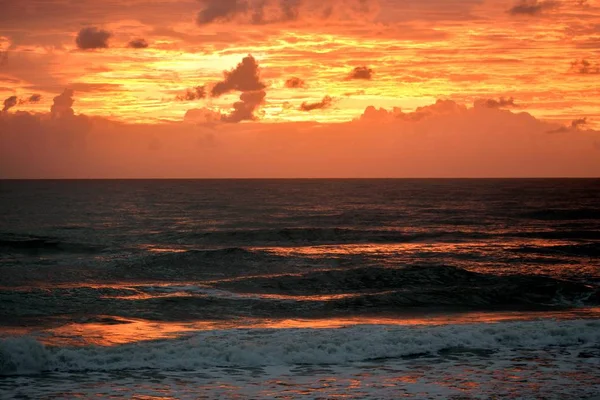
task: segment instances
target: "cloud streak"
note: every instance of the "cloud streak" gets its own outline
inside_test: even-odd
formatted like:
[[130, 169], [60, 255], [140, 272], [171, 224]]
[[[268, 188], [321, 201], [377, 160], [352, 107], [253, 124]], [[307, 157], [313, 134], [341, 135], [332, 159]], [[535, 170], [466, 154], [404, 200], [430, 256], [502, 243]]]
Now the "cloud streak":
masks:
[[494, 99], [479, 99], [474, 102], [474, 106], [478, 107], [497, 108], [501, 108], [516, 107], [515, 101], [513, 97], [508, 98], [500, 97], [498, 100]]
[[333, 103], [333, 99], [331, 96], [327, 95], [320, 101], [311, 103], [307, 102], [303, 102], [300, 107], [300, 111], [310, 112], [311, 111], [321, 109], [326, 109], [331, 107]]

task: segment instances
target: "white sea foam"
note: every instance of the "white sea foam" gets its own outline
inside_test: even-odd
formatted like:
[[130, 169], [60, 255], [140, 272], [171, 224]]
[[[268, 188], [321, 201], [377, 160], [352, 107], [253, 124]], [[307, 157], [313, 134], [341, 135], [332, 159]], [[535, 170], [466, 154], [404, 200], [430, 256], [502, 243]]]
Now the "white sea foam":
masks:
[[600, 320], [585, 320], [563, 321], [543, 321], [509, 322], [491, 324], [450, 325], [440, 326], [402, 326], [378, 325], [354, 326], [336, 329], [239, 329], [196, 332], [176, 339], [141, 342], [109, 347], [96, 346], [84, 347], [45, 347], [31, 337], [8, 338], [0, 341], [0, 375], [34, 374], [46, 371], [109, 371], [151, 369], [170, 370], [191, 370], [220, 366], [243, 367], [306, 364], [330, 364], [343, 365], [348, 363], [423, 354], [435, 354], [441, 350], [459, 348], [463, 351], [477, 353], [483, 350], [504, 352], [521, 349], [541, 349], [556, 346], [571, 347], [578, 350], [599, 348], [600, 340]]

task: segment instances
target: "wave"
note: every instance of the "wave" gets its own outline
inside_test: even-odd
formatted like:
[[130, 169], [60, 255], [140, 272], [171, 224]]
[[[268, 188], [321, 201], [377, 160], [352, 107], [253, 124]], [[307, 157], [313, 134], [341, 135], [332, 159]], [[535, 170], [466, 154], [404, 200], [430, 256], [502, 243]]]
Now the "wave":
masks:
[[537, 210], [521, 214], [520, 217], [529, 219], [550, 221], [571, 220], [600, 220], [600, 208], [589, 208], [569, 209], [557, 208], [555, 209]]
[[393, 243], [416, 242], [437, 239], [452, 241], [483, 239], [489, 238], [490, 234], [484, 232], [462, 231], [443, 231], [437, 230], [417, 232], [406, 232], [382, 229], [321, 228], [312, 227], [306, 228], [262, 229], [236, 230], [207, 232], [194, 234], [194, 238], [205, 243], [240, 243], [247, 245], [292, 243], [297, 244], [331, 244], [354, 243]]
[[58, 238], [45, 236], [10, 234], [0, 234], [0, 249], [9, 252], [25, 253], [60, 252], [85, 253], [100, 251], [101, 248], [87, 244], [81, 243], [66, 242]]
[[[331, 307], [342, 309], [347, 308], [351, 309], [372, 307], [435, 306], [491, 307], [517, 305], [562, 306], [600, 305], [600, 291], [597, 286], [540, 276], [520, 275], [508, 275], [502, 276], [483, 274], [448, 266], [410, 266], [403, 268], [379, 268], [375, 267], [341, 270], [316, 271], [304, 274], [241, 278], [217, 283], [217, 287], [240, 292], [304, 295], [317, 295], [343, 293], [364, 293], [364, 296], [356, 296], [331, 303]], [[369, 294], [374, 291], [386, 293]]]
[[532, 231], [515, 230], [503, 231], [496, 231], [480, 226], [478, 230], [470, 229], [460, 229], [455, 222], [450, 222], [451, 227], [432, 229], [423, 228], [412, 231], [387, 229], [324, 227], [288, 228], [278, 229], [240, 229], [205, 232], [187, 233], [179, 239], [185, 242], [201, 243], [206, 245], [233, 246], [290, 245], [299, 245], [381, 243], [425, 243], [432, 242], [457, 243], [474, 241], [495, 240], [502, 238], [529, 238], [570, 240], [581, 239], [591, 240], [600, 238], [600, 232], [597, 227], [575, 226], [570, 228], [562, 227], [556, 227], [552, 230]]
[[590, 230], [574, 229], [576, 230], [562, 228], [557, 226], [556, 230], [544, 231], [514, 232], [511, 236], [527, 238], [552, 239], [572, 240], [576, 239], [593, 240], [600, 239], [600, 230], [588, 229]]
[[524, 246], [512, 250], [513, 252], [522, 253], [528, 253], [550, 255], [560, 256], [561, 255], [584, 257], [596, 257], [600, 256], [600, 243], [587, 243], [583, 244], [570, 244], [562, 245], [540, 246]]
[[17, 337], [0, 340], [0, 376], [34, 374], [55, 371], [65, 372], [139, 370], [150, 369], [173, 370], [194, 370], [210, 367], [247, 367], [304, 364], [343, 364], [373, 360], [442, 354], [459, 348], [462, 354], [484, 354], [492, 352], [508, 352], [518, 349], [536, 350], [556, 346], [583, 351], [596, 351], [600, 342], [600, 320], [547, 321], [509, 322], [490, 324], [419, 326], [366, 325], [332, 329], [238, 329], [195, 332], [179, 338], [134, 343], [108, 347], [95, 346], [85, 347], [46, 347], [31, 337]]

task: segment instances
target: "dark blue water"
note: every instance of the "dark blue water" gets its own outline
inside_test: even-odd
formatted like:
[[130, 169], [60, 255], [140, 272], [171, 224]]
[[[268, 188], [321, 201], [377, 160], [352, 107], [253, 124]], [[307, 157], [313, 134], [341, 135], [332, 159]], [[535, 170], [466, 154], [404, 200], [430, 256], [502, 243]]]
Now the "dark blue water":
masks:
[[[560, 359], [555, 371], [571, 368], [573, 381], [558, 382], [552, 393], [588, 395], [599, 387], [593, 383], [576, 390], [573, 382], [598, 377], [576, 374], [599, 362], [597, 327], [600, 280], [600, 179], [527, 179], [521, 180], [169, 180], [125, 181], [0, 181], [0, 320], [3, 336], [15, 337], [0, 343], [0, 375], [59, 372], [57, 381], [65, 398], [96, 395], [92, 389], [108, 379], [119, 380], [122, 393], [140, 394], [149, 377], [123, 375], [123, 371], [174, 371], [176, 383], [195, 371], [217, 368], [216, 376], [231, 381], [221, 367], [243, 368], [250, 382], [248, 368], [287, 365], [312, 365], [309, 376], [343, 373], [319, 369], [321, 364], [344, 365], [383, 359], [405, 360], [415, 370], [429, 371], [428, 361], [419, 357], [464, 357], [465, 350], [486, 383], [485, 364], [492, 353], [505, 364], [525, 357], [532, 367], [547, 358]], [[197, 379], [212, 387], [209, 397], [226, 395], [210, 374], [190, 381], [175, 398], [198, 398]], [[47, 384], [52, 389], [21, 393], [24, 397], [59, 396], [45, 378], [34, 378], [29, 385]], [[532, 374], [522, 392], [532, 395], [549, 376]], [[415, 320], [437, 326], [423, 329], [387, 326], [413, 324]], [[548, 320], [558, 316], [585, 317], [587, 321], [559, 322]], [[387, 362], [377, 363], [382, 380], [390, 379]], [[570, 349], [567, 357], [545, 352], [558, 347]], [[67, 388], [65, 379], [81, 379], [82, 384]], [[325, 393], [334, 396], [350, 389], [342, 387]], [[5, 386], [14, 392], [20, 381], [12, 380]], [[81, 344], [101, 346], [86, 350], [75, 350]], [[487, 387], [483, 395], [498, 393], [498, 388]], [[91, 376], [83, 371], [103, 372], [108, 376]], [[527, 322], [500, 323], [505, 317]], [[289, 385], [301, 379], [290, 372]], [[238, 386], [232, 396], [248, 393]], [[380, 343], [364, 345], [377, 336]], [[111, 386], [103, 386], [104, 394], [111, 393]], [[340, 332], [339, 326], [356, 326]], [[158, 395], [156, 386], [147, 395]], [[313, 331], [296, 330], [307, 325]], [[466, 322], [480, 324], [461, 328]]]
[[[600, 180], [387, 180], [81, 181], [4, 181], [0, 183], [0, 238], [1, 298], [11, 302], [0, 310], [0, 317], [13, 321], [41, 320], [59, 316], [61, 321], [86, 313], [165, 319], [227, 318], [253, 315], [286, 317], [404, 310], [409, 307], [507, 308], [541, 306], [576, 306], [597, 304], [600, 273]], [[187, 294], [177, 302], [177, 311], [162, 312], [176, 293]], [[173, 295], [135, 301], [135, 295], [159, 293]], [[271, 298], [262, 295], [296, 296], [297, 303]], [[242, 302], [235, 294], [255, 294]], [[340, 296], [320, 299], [314, 296]]]

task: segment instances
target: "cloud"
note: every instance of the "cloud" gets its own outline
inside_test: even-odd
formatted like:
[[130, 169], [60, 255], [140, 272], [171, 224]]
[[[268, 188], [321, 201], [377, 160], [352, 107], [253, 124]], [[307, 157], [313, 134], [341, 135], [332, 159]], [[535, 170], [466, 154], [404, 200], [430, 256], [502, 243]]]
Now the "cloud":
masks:
[[17, 105], [18, 101], [17, 96], [14, 96], [14, 95], [5, 99], [3, 103], [4, 105], [2, 111], [4, 113], [9, 111], [9, 109]]
[[191, 123], [201, 125], [209, 125], [218, 123], [222, 120], [223, 116], [220, 112], [217, 112], [207, 108], [202, 108], [198, 109], [191, 109], [186, 112], [184, 116], [184, 122]]
[[42, 96], [39, 94], [33, 94], [28, 97], [29, 98], [19, 99], [19, 104], [32, 104], [37, 103], [41, 100]]
[[400, 108], [395, 107], [390, 111], [383, 108], [378, 109], [373, 106], [368, 106], [359, 118], [359, 121], [382, 122], [389, 122], [395, 120], [400, 120], [416, 122], [433, 117], [451, 115], [461, 115], [468, 111], [467, 107], [452, 100], [448, 100], [438, 99], [435, 104], [419, 107], [414, 112], [404, 113]]
[[548, 130], [547, 133], [555, 134], [560, 133], [566, 133], [570, 132], [574, 130], [579, 130], [579, 129], [587, 124], [587, 119], [588, 118], [585, 117], [577, 119], [571, 121], [571, 123], [567, 126], [561, 126], [557, 128]]
[[42, 97], [40, 94], [33, 94], [28, 98], [28, 102], [31, 103], [36, 103], [40, 101]]
[[498, 100], [494, 99], [479, 99], [474, 102], [474, 106], [476, 107], [499, 108], [516, 107], [513, 97], [508, 98], [500, 97]]
[[543, 11], [554, 8], [559, 4], [555, 1], [551, 0], [542, 1], [534, 0], [521, 0], [520, 2], [508, 10], [508, 13], [515, 16], [522, 15], [532, 16], [541, 14]]
[[247, 92], [243, 92], [240, 96], [240, 101], [233, 103], [233, 111], [228, 115], [222, 117], [223, 122], [227, 122], [236, 123], [245, 120], [255, 120], [254, 111], [263, 103], [267, 93], [262, 89], [261, 91]]
[[219, 82], [214, 85], [211, 91], [211, 95], [214, 97], [218, 97], [226, 93], [233, 91], [249, 92], [254, 91], [260, 91], [266, 88], [266, 86], [260, 79], [260, 72], [258, 64], [252, 55], [248, 55], [233, 69], [229, 71], [224, 71], [224, 80]]
[[148, 43], [145, 39], [141, 38], [137, 38], [139, 39], [135, 39], [131, 40], [128, 44], [128, 47], [136, 49], [141, 49], [148, 48]]
[[74, 112], [72, 108], [74, 101], [73, 96], [75, 92], [71, 89], [65, 89], [62, 94], [61, 94], [53, 98], [53, 104], [51, 107], [51, 114], [52, 118], [63, 118], [73, 116]]
[[[318, 124], [291, 122], [278, 124], [219, 124], [220, 114], [211, 110], [190, 111], [185, 122], [165, 122], [154, 124], [112, 122], [100, 117], [51, 118], [50, 114], [8, 113], [0, 114], [0, 178], [288, 178], [311, 177], [505, 177], [600, 176], [600, 132], [589, 129], [578, 130], [576, 134], [548, 135], [547, 131], [557, 125], [540, 121], [527, 113], [486, 107], [471, 108], [445, 99], [421, 109], [431, 111], [422, 119], [406, 118], [412, 112], [386, 111], [375, 128], [372, 120], [332, 124]], [[377, 113], [382, 109], [372, 108]]]
[[361, 121], [388, 122], [394, 119], [402, 117], [403, 113], [400, 108], [396, 107], [389, 111], [384, 108], [377, 108], [373, 106], [368, 106], [363, 113], [359, 118]]
[[333, 102], [333, 98], [331, 96], [327, 95], [319, 102], [312, 103], [304, 102], [301, 105], [299, 109], [303, 111], [309, 112], [318, 109], [326, 109], [332, 106]]
[[[266, 85], [261, 81], [259, 65], [252, 55], [248, 55], [233, 69], [229, 71], [224, 71], [224, 79], [213, 86], [211, 90], [211, 97], [218, 97], [224, 94], [234, 91], [242, 92], [240, 96], [240, 100], [233, 104], [233, 109], [230, 114], [223, 115], [221, 120], [225, 122], [230, 122], [234, 123], [246, 120], [256, 120], [255, 112], [258, 107], [263, 104], [266, 96]], [[203, 86], [202, 88], [200, 95], [206, 94]], [[194, 92], [189, 92], [190, 96], [194, 98]]]
[[287, 79], [285, 83], [285, 87], [288, 88], [294, 89], [299, 88], [305, 88], [306, 86], [305, 81], [297, 77], [290, 77], [292, 78]]
[[197, 25], [203, 25], [211, 23], [220, 23], [234, 21], [247, 24], [262, 25], [302, 20], [307, 21], [312, 20], [316, 21], [333, 20], [344, 21], [362, 19], [372, 19], [379, 13], [379, 2], [374, 0], [243, 0], [200, 0], [204, 7], [198, 14], [196, 19]]
[[199, 25], [215, 22], [222, 22], [229, 21], [237, 15], [244, 13], [248, 10], [248, 2], [245, 0], [200, 0], [204, 5], [204, 9], [199, 12], [196, 20]]
[[178, 95], [176, 96], [176, 100], [181, 101], [191, 101], [198, 100], [206, 98], [207, 94], [207, 92], [205, 86], [198, 86], [192, 89], [187, 89], [187, 91], [182, 95]]
[[87, 27], [80, 30], [76, 38], [76, 43], [78, 48], [84, 50], [104, 48], [108, 48], [108, 41], [112, 34], [105, 30], [100, 29], [96, 27]]
[[581, 60], [576, 60], [571, 63], [571, 67], [570, 71], [574, 73], [581, 74], [600, 74], [600, 64], [596, 63], [597, 64], [593, 64], [585, 59], [579, 59]]
[[580, 129], [578, 128], [587, 124], [587, 118], [585, 117], [583, 118], [576, 119], [571, 122], [571, 128], [576, 129]]
[[28, 104], [33, 103], [38, 103], [41, 99], [41, 95], [37, 94], [33, 94], [27, 98], [23, 99], [18, 99], [18, 97], [14, 95], [9, 97], [4, 100], [3, 105], [2, 113], [6, 113], [12, 108], [18, 105]]
[[352, 80], [354, 79], [371, 80], [373, 76], [374, 72], [373, 70], [365, 66], [360, 66], [362, 67], [357, 67], [352, 70], [348, 76], [347, 79]]
[[435, 104], [419, 107], [414, 112], [408, 113], [401, 113], [400, 117], [406, 120], [417, 121], [434, 116], [447, 115], [458, 115], [467, 112], [467, 107], [452, 100], [448, 100], [438, 99]]

